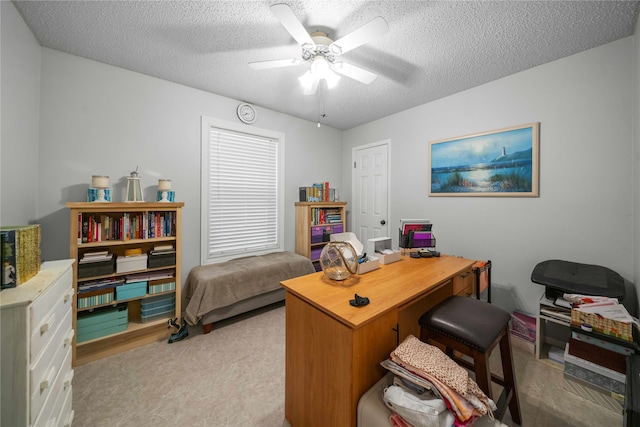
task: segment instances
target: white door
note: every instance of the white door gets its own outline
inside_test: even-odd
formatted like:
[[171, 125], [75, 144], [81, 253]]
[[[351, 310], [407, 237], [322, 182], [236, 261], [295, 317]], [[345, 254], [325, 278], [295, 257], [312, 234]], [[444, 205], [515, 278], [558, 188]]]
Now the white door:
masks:
[[365, 247], [368, 239], [378, 237], [389, 237], [388, 198], [388, 160], [389, 140], [358, 147], [354, 147], [353, 152], [352, 198], [353, 202], [353, 225], [352, 230], [356, 235], [358, 239]]

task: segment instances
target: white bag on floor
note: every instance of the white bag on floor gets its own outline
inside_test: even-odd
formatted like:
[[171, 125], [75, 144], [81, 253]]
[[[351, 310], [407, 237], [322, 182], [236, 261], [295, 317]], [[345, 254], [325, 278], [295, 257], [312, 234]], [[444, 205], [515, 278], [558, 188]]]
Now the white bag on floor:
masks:
[[448, 410], [444, 401], [430, 392], [420, 396], [398, 385], [391, 385], [384, 390], [383, 400], [388, 407], [408, 422], [416, 427], [449, 427], [454, 424], [455, 419], [452, 413]]

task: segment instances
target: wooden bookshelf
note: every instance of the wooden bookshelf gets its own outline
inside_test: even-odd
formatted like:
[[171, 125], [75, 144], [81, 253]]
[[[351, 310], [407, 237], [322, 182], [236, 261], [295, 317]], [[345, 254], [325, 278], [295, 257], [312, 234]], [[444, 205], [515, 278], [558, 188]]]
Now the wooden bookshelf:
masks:
[[[171, 331], [168, 327], [168, 318], [181, 316], [181, 220], [184, 203], [178, 202], [126, 202], [110, 203], [88, 202], [71, 202], [66, 205], [70, 213], [70, 257], [76, 261], [73, 271], [73, 283], [75, 294], [72, 320], [75, 333], [73, 340], [72, 362], [74, 366], [82, 364], [153, 342], [168, 338]], [[128, 299], [116, 300], [110, 303], [78, 308], [78, 284], [108, 278], [123, 278], [128, 275], [163, 270], [169, 269], [175, 272], [171, 280], [175, 280], [175, 289], [162, 294], [172, 293], [175, 297], [175, 310], [154, 320], [144, 321], [141, 317], [141, 301], [159, 294], [147, 294], [143, 296]], [[159, 267], [149, 268], [145, 265], [139, 270], [120, 273], [115, 268], [112, 273], [78, 278], [78, 262], [86, 252], [105, 250], [116, 258], [124, 256], [125, 250], [135, 248], [147, 253], [157, 245], [170, 244], [175, 248], [175, 264]], [[102, 307], [113, 306], [126, 302], [128, 309], [128, 324], [126, 330], [77, 343], [77, 321], [79, 312], [90, 311]], [[144, 220], [146, 227], [139, 222], [130, 222], [135, 225], [128, 236], [122, 233], [116, 234], [112, 231], [101, 229], [101, 237], [83, 239], [83, 218], [109, 218], [109, 221], [122, 223], [122, 218], [131, 218], [131, 215]], [[151, 233], [149, 229], [151, 222], [148, 218], [155, 218], [160, 214], [166, 219], [170, 218], [170, 223], [160, 232]]]
[[296, 253], [304, 256], [310, 258], [314, 265], [316, 271], [320, 271], [319, 259], [322, 249], [329, 241], [329, 235], [335, 233], [346, 232], [346, 202], [295, 202], [296, 216]]

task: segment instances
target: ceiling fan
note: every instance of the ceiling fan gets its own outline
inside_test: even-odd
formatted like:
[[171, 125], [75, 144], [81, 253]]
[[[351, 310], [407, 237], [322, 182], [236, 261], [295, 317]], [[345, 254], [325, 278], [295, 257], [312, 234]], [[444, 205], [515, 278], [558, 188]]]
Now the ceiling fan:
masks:
[[300, 58], [293, 58], [253, 62], [249, 63], [250, 67], [257, 70], [267, 69], [307, 64], [311, 64], [310, 69], [299, 78], [304, 88], [304, 95], [316, 94], [320, 81], [324, 79], [328, 88], [332, 88], [340, 78], [336, 73], [369, 85], [377, 76], [376, 74], [338, 59], [343, 54], [356, 48], [389, 31], [386, 21], [381, 17], [375, 18], [354, 31], [335, 41], [331, 40], [326, 33], [318, 31], [310, 34], [304, 27], [287, 4], [275, 4], [271, 6], [271, 11], [302, 48], [302, 54]]

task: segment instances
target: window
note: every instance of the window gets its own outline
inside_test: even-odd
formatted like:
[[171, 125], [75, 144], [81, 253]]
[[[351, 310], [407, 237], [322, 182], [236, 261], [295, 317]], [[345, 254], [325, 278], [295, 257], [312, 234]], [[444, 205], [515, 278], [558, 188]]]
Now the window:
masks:
[[254, 255], [283, 250], [283, 210], [282, 180], [284, 141], [284, 134], [248, 126], [202, 117], [202, 239], [201, 262], [205, 264], [247, 255]]

